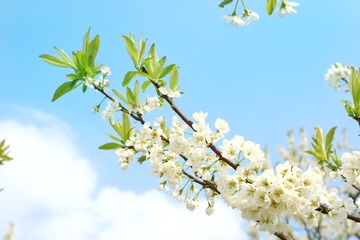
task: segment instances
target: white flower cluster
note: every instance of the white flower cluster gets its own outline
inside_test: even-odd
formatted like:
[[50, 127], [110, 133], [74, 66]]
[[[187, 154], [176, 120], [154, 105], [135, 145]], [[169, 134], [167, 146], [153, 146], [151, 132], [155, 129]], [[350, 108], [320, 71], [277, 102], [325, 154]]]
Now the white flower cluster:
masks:
[[[162, 137], [165, 140], [167, 137], [161, 128], [155, 129], [151, 127], [148, 121], [139, 129], [126, 142], [126, 146], [130, 148], [127, 150], [124, 149], [116, 151], [120, 158], [119, 162], [124, 170], [128, 169], [128, 163], [132, 161], [135, 153], [142, 153], [149, 161], [152, 169], [150, 175], [155, 175], [161, 179], [157, 189], [169, 191], [169, 185], [174, 190], [172, 194], [178, 201], [185, 201], [187, 209], [194, 210], [199, 204], [197, 199], [198, 195], [198, 190], [191, 184], [190, 191], [184, 196], [182, 195], [184, 187], [181, 189], [183, 183], [182, 178], [184, 165], [192, 168], [192, 173], [203, 180], [210, 181], [212, 174], [215, 169], [212, 166], [218, 158], [208, 153], [208, 143], [214, 143], [224, 137], [223, 133], [229, 132], [229, 125], [223, 119], [217, 119], [215, 125], [218, 132], [212, 132], [205, 120], [207, 113], [193, 113], [194, 118], [198, 122], [193, 124], [193, 128], [197, 131], [189, 138], [185, 138], [185, 132], [188, 126], [173, 115], [172, 122], [171, 132], [168, 139], [169, 143], [168, 149], [164, 149]], [[218, 196], [213, 190], [206, 189], [204, 196], [207, 198], [209, 205], [206, 212], [209, 216], [215, 211], [213, 206]], [[258, 144], [251, 153], [249, 148], [248, 156], [252, 158], [259, 149]], [[155, 122], [154, 126], [162, 126], [165, 118], [161, 117]], [[187, 161], [182, 164], [179, 163], [179, 155], [183, 156]]]
[[329, 192], [325, 189], [322, 174], [319, 170], [310, 168], [304, 172], [299, 168], [287, 162], [277, 165], [275, 174], [273, 169], [266, 170], [259, 176], [255, 175], [255, 171], [247, 167], [238, 167], [234, 175], [228, 174], [228, 167], [218, 164], [217, 167], [220, 175], [215, 179], [221, 195], [227, 204], [240, 210], [244, 219], [257, 222], [261, 231], [266, 231], [273, 233], [278, 231], [283, 232], [291, 231], [292, 226], [280, 221], [281, 217], [299, 215], [305, 220], [308, 229], [318, 224], [316, 215], [320, 214], [316, 209], [325, 204], [331, 209], [329, 216], [337, 223], [344, 221], [347, 217], [346, 212], [353, 212], [356, 208], [351, 199], [347, 199], [343, 202], [339, 197], [335, 189]]
[[156, 96], [152, 97], [147, 97], [147, 101], [145, 104], [145, 101], [141, 100], [137, 102], [135, 102], [129, 103], [129, 109], [128, 107], [129, 112], [138, 112], [142, 114], [145, 112], [150, 112], [154, 110], [156, 110], [160, 108], [160, 102], [158, 97]]
[[340, 80], [343, 80], [348, 83], [350, 78], [351, 72], [350, 66], [343, 66], [342, 64], [335, 62], [335, 64], [330, 67], [332, 68], [328, 69], [328, 74], [325, 74], [325, 80], [327, 81], [327, 85], [329, 86], [333, 86], [335, 91], [339, 91], [340, 89], [340, 83], [339, 85]]
[[[214, 211], [214, 203], [220, 195], [230, 207], [240, 210], [243, 218], [247, 220], [256, 222], [260, 230], [272, 233], [290, 231], [292, 226], [280, 220], [286, 216], [297, 216], [303, 219], [308, 229], [318, 226], [318, 216], [322, 214], [321, 209], [328, 212], [328, 217], [336, 224], [343, 222], [347, 217], [347, 213], [356, 211], [356, 207], [351, 198], [344, 200], [340, 197], [336, 189], [327, 190], [324, 183], [324, 173], [317, 168], [310, 167], [304, 172], [298, 167], [296, 161], [287, 162], [276, 166], [276, 172], [272, 169], [262, 170], [261, 163], [264, 159], [264, 154], [261, 150], [259, 145], [249, 141], [245, 141], [243, 137], [237, 135], [231, 140], [224, 139], [221, 146], [222, 156], [228, 159], [234, 159], [238, 164], [235, 172], [231, 173], [232, 168], [218, 157], [209, 153], [209, 145], [223, 138], [229, 130], [228, 124], [223, 119], [217, 119], [215, 124], [217, 131], [213, 133], [206, 122], [207, 113], [193, 113], [194, 120], [198, 121], [191, 126], [196, 130], [191, 137], [185, 138], [185, 132], [189, 127], [176, 116], [172, 118], [171, 133], [164, 134], [164, 117], [158, 118], [154, 125], [161, 128], [153, 129], [148, 121], [126, 141], [127, 150], [121, 149], [116, 151], [120, 158], [119, 162], [124, 170], [128, 170], [128, 163], [133, 161], [135, 153], [141, 153], [151, 164], [151, 174], [161, 178], [157, 189], [169, 191], [170, 186], [173, 190], [171, 194], [177, 200], [185, 203], [187, 208], [192, 211], [200, 205], [198, 199], [200, 192], [204, 190], [204, 195], [208, 202], [206, 213], [210, 216]], [[194, 176], [200, 179], [207, 184], [207, 189], [198, 190], [189, 176], [186, 171], [186, 167], [190, 167]], [[301, 140], [301, 148], [305, 148], [307, 141]], [[247, 164], [239, 165], [246, 159], [250, 160]], [[188, 179], [184, 185], [183, 178]], [[168, 148], [165, 142], [168, 138]], [[186, 161], [180, 163], [181, 158]], [[292, 145], [293, 140], [289, 137]], [[211, 183], [215, 188], [211, 188]], [[243, 152], [243, 158], [240, 157]]]
[[[107, 91], [109, 91], [110, 81], [104, 78], [107, 75], [111, 75], [111, 72], [109, 68], [107, 67], [103, 67], [101, 70], [102, 74], [103, 72], [104, 77], [102, 76], [99, 77], [99, 80], [95, 80], [89, 77], [88, 76], [85, 80], [85, 85], [91, 88], [93, 88], [94, 85], [102, 89], [105, 87]], [[97, 91], [98, 90], [95, 90], [95, 94]]]
[[349, 184], [355, 184], [360, 185], [360, 151], [352, 151], [353, 155], [349, 153], [348, 152], [343, 154], [341, 158], [342, 162], [342, 166], [341, 169], [340, 174], [344, 176]]
[[250, 24], [252, 20], [259, 20], [259, 16], [257, 13], [250, 10], [245, 10], [242, 15], [238, 16], [234, 15], [223, 15], [223, 17], [221, 19], [222, 22], [224, 20], [226, 24], [229, 24], [237, 27], [238, 25], [242, 26], [246, 25], [246, 26]]
[[119, 104], [118, 100], [114, 99], [112, 102], [111, 99], [108, 103], [108, 105], [105, 110], [101, 113], [101, 117], [106, 120], [112, 119], [111, 120], [112, 124], [116, 123], [115, 122], [114, 117], [115, 112], [121, 109], [120, 105]]

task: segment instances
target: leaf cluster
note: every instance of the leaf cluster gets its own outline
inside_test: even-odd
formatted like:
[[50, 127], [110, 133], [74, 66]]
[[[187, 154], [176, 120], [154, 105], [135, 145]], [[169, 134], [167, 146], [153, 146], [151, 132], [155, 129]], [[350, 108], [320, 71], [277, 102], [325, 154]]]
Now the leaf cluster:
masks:
[[71, 68], [73, 69], [75, 73], [71, 73], [65, 76], [72, 80], [64, 83], [55, 91], [52, 101], [53, 102], [65, 94], [73, 90], [79, 86], [83, 83], [83, 92], [85, 92], [87, 88], [84, 82], [87, 77], [92, 78], [101, 73], [100, 69], [104, 64], [95, 63], [95, 59], [97, 55], [100, 44], [100, 39], [98, 34], [93, 40], [90, 40], [90, 27], [83, 38], [83, 50], [73, 51], [71, 55], [72, 59], [62, 50], [56, 47], [54, 47], [57, 51], [59, 53], [60, 57], [54, 55], [46, 54], [40, 55], [39, 57], [49, 64], [60, 67]]
[[338, 170], [341, 166], [341, 162], [337, 154], [336, 149], [332, 150], [333, 142], [335, 131], [337, 127], [333, 127], [332, 130], [331, 128], [324, 139], [324, 134], [322, 129], [319, 126], [313, 129], [315, 129], [315, 135], [316, 136], [312, 137], [313, 142], [311, 144], [312, 148], [309, 149], [311, 150], [305, 151], [305, 152], [310, 154], [317, 158], [318, 160], [319, 165], [324, 166], [324, 165], [332, 170]]
[[340, 100], [340, 101], [345, 107], [345, 109], [349, 116], [353, 118], [358, 118], [360, 115], [360, 75], [358, 71], [356, 71], [354, 67], [351, 67], [350, 89], [351, 94], [353, 98], [353, 103], [349, 101], [345, 100]]
[[[160, 87], [164, 87], [167, 83], [167, 82], [161, 79], [168, 75], [169, 76], [170, 87], [172, 91], [178, 91], [180, 87], [177, 85], [179, 77], [178, 68], [175, 64], [171, 64], [165, 67], [166, 55], [159, 60], [155, 47], [155, 43], [150, 47], [147, 58], [144, 57], [145, 49], [147, 40], [142, 41], [140, 35], [139, 40], [139, 47], [135, 39], [135, 34], [132, 38], [131, 31], [129, 37], [123, 35], [122, 37], [125, 41], [125, 45], [128, 53], [132, 60], [137, 71], [131, 71], [127, 72], [122, 83], [122, 86], [125, 87], [130, 83], [133, 78], [137, 76], [141, 76], [146, 78], [149, 80], [144, 81], [140, 89], [144, 92], [154, 82], [158, 83]], [[117, 96], [125, 102], [122, 96]], [[159, 96], [162, 94], [156, 89]], [[127, 88], [127, 92], [129, 91]]]
[[125, 148], [125, 144], [128, 139], [132, 136], [134, 127], [131, 128], [131, 125], [130, 120], [127, 113], [123, 112], [122, 119], [122, 124], [119, 119], [118, 122], [112, 123], [109, 119], [110, 124], [116, 132], [120, 137], [121, 139], [118, 138], [108, 133], [107, 134], [108, 136], [118, 142], [112, 142], [104, 144], [99, 147], [99, 149], [106, 150], [115, 150], [119, 148]]
[[8, 156], [9, 152], [10, 151], [6, 151], [9, 149], [10, 145], [6, 146], [5, 145], [5, 140], [3, 140], [0, 144], [0, 165], [3, 165], [4, 163], [4, 161], [9, 161], [14, 159]]

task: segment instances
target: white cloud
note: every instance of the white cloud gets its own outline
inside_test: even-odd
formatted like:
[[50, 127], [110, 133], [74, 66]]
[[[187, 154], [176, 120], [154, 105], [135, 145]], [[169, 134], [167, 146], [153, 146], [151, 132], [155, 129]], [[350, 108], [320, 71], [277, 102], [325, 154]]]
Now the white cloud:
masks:
[[0, 167], [0, 188], [6, 188], [0, 195], [0, 234], [5, 232], [8, 221], [13, 221], [15, 225], [15, 240], [64, 240], [78, 240], [151, 239], [161, 240], [178, 239], [238, 239], [244, 236], [241, 227], [240, 214], [221, 203], [216, 204], [217, 212], [211, 217], [206, 216], [204, 209], [191, 212], [171, 197], [155, 190], [148, 191], [142, 194], [131, 191], [122, 191], [116, 187], [108, 186], [98, 189], [97, 184], [98, 178], [96, 172], [88, 159], [81, 156], [72, 139], [72, 134], [68, 125], [51, 116], [35, 111], [36, 118], [41, 120], [43, 127], [21, 124], [15, 120], [0, 121], [0, 140], [6, 137], [6, 143], [11, 145], [11, 151], [10, 156], [15, 159]]

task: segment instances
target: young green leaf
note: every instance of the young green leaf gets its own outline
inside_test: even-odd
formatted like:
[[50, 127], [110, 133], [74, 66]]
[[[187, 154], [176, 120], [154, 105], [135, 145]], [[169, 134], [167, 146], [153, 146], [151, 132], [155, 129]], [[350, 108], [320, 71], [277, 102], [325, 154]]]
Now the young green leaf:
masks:
[[93, 55], [94, 58], [96, 58], [100, 43], [100, 39], [98, 34], [89, 44], [88, 47], [86, 54], [87, 57], [91, 55]]
[[53, 102], [58, 99], [58, 98], [62, 96], [73, 89], [73, 84], [72, 86], [73, 81], [69, 81], [64, 83], [55, 91], [52, 101]]
[[137, 70], [141, 70], [139, 68], [138, 54], [137, 51], [136, 44], [131, 38], [124, 36], [121, 37], [125, 40], [125, 45], [128, 53], [133, 61], [134, 64]]
[[67, 74], [66, 77], [73, 80], [80, 80], [83, 78], [74, 73], [70, 73], [72, 74]]
[[127, 113], [123, 112], [122, 121], [123, 119], [123, 128], [125, 132], [128, 132], [130, 129], [131, 125], [130, 120]]
[[54, 47], [63, 59], [67, 62], [73, 67], [75, 66], [73, 62], [64, 51], [60, 49], [55, 46]]
[[172, 73], [170, 77], [170, 87], [172, 91], [176, 91], [175, 89], [177, 85], [179, 77], [179, 76], [176, 65], [174, 65], [173, 68]]
[[326, 136], [325, 147], [325, 149], [329, 149], [328, 148], [331, 144], [333, 140], [335, 132], [335, 131], [337, 127], [334, 127], [331, 129], [330, 130]]
[[234, 0], [225, 0], [221, 2], [218, 6], [222, 8], [224, 8], [224, 6], [232, 2]]
[[121, 142], [123, 142], [121, 140], [108, 133], [106, 133], [108, 136], [114, 140]]
[[266, 6], [266, 10], [269, 16], [270, 15], [273, 13], [273, 12], [275, 8], [277, 1], [278, 0], [267, 0]]
[[354, 105], [356, 109], [360, 107], [360, 90], [359, 92], [360, 86], [359, 87], [360, 83], [358, 76], [357, 78], [358, 73], [356, 71], [354, 67], [351, 67], [351, 71], [350, 86], [350, 90], [353, 98], [354, 104]]
[[134, 93], [132, 91], [128, 86], [126, 89], [126, 91], [127, 97], [130, 103], [131, 102], [136, 102], [136, 99]]
[[171, 64], [162, 69], [162, 73], [159, 75], [158, 79], [160, 79], [164, 77], [171, 72], [173, 68], [175, 65], [176, 64]]
[[146, 89], [148, 87], [152, 84], [151, 81], [145, 81], [142, 85], [141, 90], [142, 88], [142, 92], [144, 92]]
[[84, 82], [82, 89], [83, 93], [85, 93], [87, 89], [87, 84], [86, 86]]
[[144, 155], [138, 158], [138, 162], [141, 164], [146, 161], [146, 155]]
[[143, 66], [153, 58], [147, 58], [143, 60], [140, 66], [140, 68], [141, 70]]
[[129, 104], [128, 100], [118, 91], [114, 89], [112, 89], [112, 90], [116, 96], [117, 96], [127, 104]]
[[139, 72], [132, 71], [128, 71], [130, 72], [127, 72], [124, 78], [122, 85], [123, 87], [127, 86], [130, 82], [135, 76], [139, 75]]
[[166, 56], [162, 57], [159, 61], [155, 63], [154, 71], [153, 75], [154, 73], [154, 78], [157, 79], [158, 79], [162, 72], [163, 67], [166, 60]]
[[46, 62], [52, 65], [60, 67], [72, 68], [72, 67], [68, 62], [61, 58], [54, 55], [47, 54], [43, 54], [43, 55], [38, 56]]
[[154, 45], [153, 43], [149, 51], [148, 56], [151, 60], [145, 63], [146, 69], [149, 74], [150, 75], [154, 78], [156, 78], [155, 74], [154, 73], [155, 69], [155, 65], [158, 61], [158, 58], [155, 47], [155, 43]]
[[[141, 35], [140, 33], [139, 40], [139, 45], [138, 58], [137, 56], [138, 61], [138, 65], [140, 65], [141, 60], [142, 61], [145, 50], [146, 43], [147, 39], [143, 41], [141, 41]], [[141, 70], [141, 67], [140, 68]]]
[[134, 93], [136, 101], [137, 103], [139, 100], [139, 83], [136, 79], [134, 90]]
[[89, 28], [84, 36], [83, 41], [83, 50], [86, 54], [88, 50], [88, 46], [90, 42], [90, 32], [91, 28]]
[[114, 142], [110, 142], [110, 143], [105, 144], [99, 147], [99, 149], [104, 150], [116, 150], [116, 149], [124, 147], [124, 146]]

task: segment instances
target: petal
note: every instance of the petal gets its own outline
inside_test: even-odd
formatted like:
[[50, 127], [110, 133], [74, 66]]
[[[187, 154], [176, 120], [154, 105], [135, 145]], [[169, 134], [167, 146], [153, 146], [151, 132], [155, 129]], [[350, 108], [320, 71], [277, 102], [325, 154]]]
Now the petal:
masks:
[[293, 6], [299, 6], [299, 3], [295, 2], [290, 2], [286, 5]]
[[257, 13], [253, 12], [251, 12], [250, 15], [251, 19], [255, 20], [259, 20], [259, 15]]
[[291, 7], [288, 7], [287, 10], [289, 14], [291, 14], [296, 15], [297, 13], [298, 12]]

